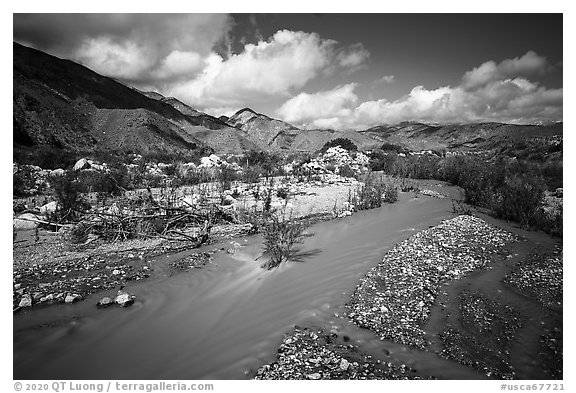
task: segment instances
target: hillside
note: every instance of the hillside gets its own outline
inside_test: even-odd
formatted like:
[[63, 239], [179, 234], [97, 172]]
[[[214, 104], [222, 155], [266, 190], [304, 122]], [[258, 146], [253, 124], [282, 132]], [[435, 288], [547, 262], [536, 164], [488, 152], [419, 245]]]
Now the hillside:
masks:
[[295, 137], [302, 131], [288, 123], [278, 120], [256, 112], [248, 108], [243, 108], [230, 117], [226, 122], [231, 126], [243, 130], [248, 135], [249, 139], [257, 145], [265, 149], [271, 148], [275, 150], [289, 150]]
[[488, 150], [501, 148], [505, 145], [510, 143], [515, 144], [521, 142], [538, 141], [545, 144], [547, 140], [561, 139], [563, 127], [562, 123], [547, 125], [515, 125], [499, 123], [483, 123], [448, 125], [430, 125], [413, 122], [404, 122], [393, 126], [378, 126], [359, 132], [364, 135], [380, 142], [400, 145], [414, 151], [425, 150]]
[[151, 150], [171, 152], [187, 151], [203, 144], [197, 140], [184, 140], [179, 133], [196, 123], [170, 105], [148, 97], [112, 79], [100, 75], [81, 65], [14, 43], [13, 48], [13, 130], [15, 146], [49, 145], [54, 147], [78, 150], [89, 150], [99, 147], [125, 147], [135, 151], [147, 151]]

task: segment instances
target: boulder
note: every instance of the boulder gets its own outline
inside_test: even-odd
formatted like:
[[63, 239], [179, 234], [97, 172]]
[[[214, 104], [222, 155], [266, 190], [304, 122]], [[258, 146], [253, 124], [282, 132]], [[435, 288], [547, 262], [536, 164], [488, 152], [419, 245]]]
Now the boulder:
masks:
[[39, 224], [35, 220], [42, 219], [39, 217], [31, 213], [26, 213], [19, 216], [13, 220], [13, 226], [14, 230], [18, 231], [23, 230], [33, 230], [37, 228]]
[[81, 170], [90, 168], [90, 166], [89, 162], [86, 158], [82, 158], [76, 162], [73, 168], [75, 170]]
[[64, 300], [65, 303], [69, 304], [74, 303], [82, 299], [82, 296], [77, 294], [67, 294]]
[[58, 208], [58, 204], [56, 201], [52, 201], [40, 207], [40, 213], [44, 215], [50, 214], [54, 214], [57, 210]]
[[50, 174], [50, 175], [55, 176], [64, 176], [66, 172], [65, 171], [64, 169], [58, 168], [59, 169], [52, 170]]
[[226, 195], [223, 200], [223, 205], [234, 205], [232, 204], [236, 203], [236, 199], [234, 198], [230, 195]]
[[115, 299], [115, 303], [119, 305], [121, 307], [127, 307], [133, 304], [135, 299], [135, 296], [133, 296], [128, 293], [121, 290], [119, 290], [117, 295]]
[[110, 306], [114, 304], [114, 301], [109, 297], [105, 297], [98, 301], [97, 306], [99, 308], [105, 308]]
[[27, 294], [26, 294], [22, 296], [22, 297], [19, 304], [19, 307], [31, 307], [32, 305], [32, 299], [31, 295]]

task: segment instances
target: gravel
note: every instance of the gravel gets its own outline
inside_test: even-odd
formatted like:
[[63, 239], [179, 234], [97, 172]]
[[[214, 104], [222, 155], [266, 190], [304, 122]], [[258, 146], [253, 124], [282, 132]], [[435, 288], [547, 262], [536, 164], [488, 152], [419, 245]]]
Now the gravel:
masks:
[[563, 265], [562, 248], [559, 245], [551, 254], [537, 253], [531, 254], [526, 261], [519, 262], [510, 274], [505, 278], [505, 282], [522, 293], [526, 295], [534, 298], [547, 307], [557, 309], [562, 309], [563, 300]]
[[424, 332], [421, 327], [427, 321], [439, 289], [443, 283], [464, 277], [468, 272], [486, 267], [493, 257], [500, 252], [505, 244], [516, 239], [514, 235], [490, 225], [476, 217], [463, 215], [446, 221], [435, 227], [418, 233], [396, 246], [385, 255], [383, 261], [375, 267], [361, 280], [348, 304], [348, 316], [358, 326], [372, 330], [382, 339], [389, 339], [399, 343], [423, 349], [427, 346]]
[[460, 315], [459, 322], [452, 321], [440, 335], [444, 348], [440, 355], [446, 358], [456, 360], [461, 363], [484, 372], [489, 377], [497, 379], [514, 379], [516, 374], [510, 360], [510, 353], [516, 333], [523, 326], [524, 318], [516, 311], [509, 306], [489, 299], [479, 294], [465, 291], [460, 295], [459, 304]]
[[354, 380], [371, 379], [423, 379], [414, 374], [414, 370], [403, 364], [394, 364], [373, 359], [368, 355], [362, 354], [353, 344], [347, 345], [337, 344], [335, 341], [337, 337], [335, 333], [327, 333], [322, 330], [312, 330], [307, 328], [295, 327], [295, 329], [285, 337], [277, 352], [277, 361], [260, 367], [253, 379], [288, 380], [350, 379]]

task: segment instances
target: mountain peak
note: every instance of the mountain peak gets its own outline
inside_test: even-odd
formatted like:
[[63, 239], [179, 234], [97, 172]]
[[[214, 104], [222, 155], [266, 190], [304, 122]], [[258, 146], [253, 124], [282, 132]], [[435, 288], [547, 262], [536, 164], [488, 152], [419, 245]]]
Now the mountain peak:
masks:
[[239, 110], [230, 117], [232, 118], [236, 117], [245, 112], [248, 112], [254, 115], [259, 115], [258, 113], [253, 110], [249, 108], [245, 107], [245, 108]]

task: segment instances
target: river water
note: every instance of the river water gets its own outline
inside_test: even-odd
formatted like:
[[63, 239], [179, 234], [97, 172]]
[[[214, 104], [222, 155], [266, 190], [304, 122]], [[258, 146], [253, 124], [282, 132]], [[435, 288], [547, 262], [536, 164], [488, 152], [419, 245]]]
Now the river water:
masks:
[[[188, 252], [161, 258], [154, 278], [127, 286], [127, 290], [137, 296], [137, 303], [129, 308], [96, 309], [95, 304], [104, 294], [95, 295], [82, 302], [69, 305], [56, 305], [36, 310], [27, 310], [14, 317], [14, 379], [242, 379], [261, 365], [274, 359], [275, 352], [283, 337], [293, 326], [309, 318], [329, 320], [349, 298], [360, 278], [372, 267], [381, 261], [382, 255], [397, 243], [422, 230], [453, 216], [450, 198], [440, 199], [401, 192], [399, 202], [374, 210], [357, 213], [350, 217], [316, 224], [307, 231], [314, 235], [307, 238], [300, 251], [300, 262], [291, 262], [271, 271], [261, 270], [261, 237], [253, 236], [234, 240], [242, 245], [235, 254], [217, 253], [211, 263], [202, 268], [174, 275], [164, 274], [166, 262], [185, 256]], [[208, 246], [193, 252], [231, 246], [223, 244]]]

